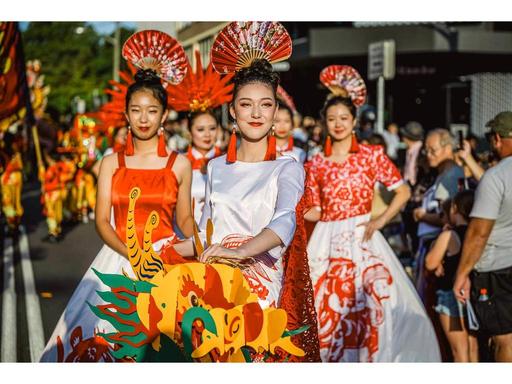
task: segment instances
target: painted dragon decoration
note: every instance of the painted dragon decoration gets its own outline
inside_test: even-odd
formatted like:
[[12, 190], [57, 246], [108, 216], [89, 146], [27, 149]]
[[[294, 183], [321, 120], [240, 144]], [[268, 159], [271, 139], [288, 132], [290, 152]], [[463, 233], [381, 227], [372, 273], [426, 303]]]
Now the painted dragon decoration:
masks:
[[[164, 263], [161, 256], [153, 250], [151, 238], [152, 232], [158, 225], [159, 219], [157, 212], [153, 211], [148, 217], [144, 230], [142, 248], [137, 238], [135, 223], [135, 206], [141, 190], [135, 187], [131, 192], [127, 224], [126, 239], [130, 263], [137, 279], [132, 279], [126, 275], [103, 274], [99, 271], [94, 271], [100, 279], [111, 290], [97, 293], [106, 304], [89, 307], [100, 318], [109, 322], [118, 332], [96, 334], [115, 346], [110, 351], [114, 359], [125, 361], [228, 362], [285, 361], [291, 356], [304, 356], [304, 351], [292, 343], [291, 337], [307, 330], [307, 326], [294, 330], [287, 330], [287, 312], [280, 308], [261, 308], [256, 294], [251, 292], [250, 286], [240, 269], [222, 264], [207, 264], [196, 262], [189, 262], [171, 265]], [[207, 247], [211, 239], [214, 225], [210, 222], [207, 227]], [[196, 227], [196, 252], [204, 248], [197, 242], [198, 236]]]

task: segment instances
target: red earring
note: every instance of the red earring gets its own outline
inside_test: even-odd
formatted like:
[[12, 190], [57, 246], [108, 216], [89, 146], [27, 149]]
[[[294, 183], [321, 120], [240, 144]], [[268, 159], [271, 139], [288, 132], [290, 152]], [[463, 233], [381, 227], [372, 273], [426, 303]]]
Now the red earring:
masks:
[[157, 151], [157, 155], [160, 157], [167, 157], [168, 154], [166, 148], [165, 135], [163, 127], [160, 127], [158, 135], [159, 135]]
[[324, 153], [325, 157], [328, 157], [332, 155], [332, 141], [330, 136], [328, 135], [325, 141], [324, 148]]
[[237, 156], [237, 152], [236, 154], [237, 148], [237, 144], [236, 129], [237, 128], [233, 127], [232, 133], [229, 141], [226, 160], [228, 163], [232, 163], [236, 162]]
[[267, 150], [265, 156], [264, 161], [269, 161], [276, 160], [276, 154], [277, 150], [276, 145], [276, 140], [274, 130], [274, 126], [272, 126], [270, 135], [268, 139], [268, 143]]
[[125, 153], [126, 156], [130, 156], [134, 155], [134, 147], [133, 138], [132, 134], [131, 127], [129, 126], [126, 140]]
[[353, 153], [355, 153], [359, 151], [359, 146], [358, 141], [356, 135], [354, 131], [352, 131], [352, 135], [350, 151], [348, 152]]

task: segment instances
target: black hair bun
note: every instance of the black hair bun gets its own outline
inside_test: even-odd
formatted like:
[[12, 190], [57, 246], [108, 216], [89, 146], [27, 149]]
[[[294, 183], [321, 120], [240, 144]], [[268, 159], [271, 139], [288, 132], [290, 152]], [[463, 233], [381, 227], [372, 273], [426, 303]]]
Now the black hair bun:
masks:
[[261, 74], [265, 74], [269, 75], [273, 72], [273, 68], [272, 66], [267, 60], [263, 59], [257, 59], [253, 60], [249, 68], [251, 70], [254, 72], [260, 72]]
[[[251, 66], [243, 68], [236, 73], [232, 81], [235, 85], [236, 90], [237, 89], [243, 85], [248, 83], [255, 82], [261, 82], [270, 85], [273, 89], [275, 94], [279, 83], [279, 75], [273, 69], [272, 65], [265, 59], [256, 59], [252, 61]], [[236, 91], [234, 92], [236, 95]]]
[[135, 78], [135, 82], [139, 83], [152, 84], [161, 84], [161, 81], [154, 70], [150, 69], [139, 69], [136, 73], [134, 77]]

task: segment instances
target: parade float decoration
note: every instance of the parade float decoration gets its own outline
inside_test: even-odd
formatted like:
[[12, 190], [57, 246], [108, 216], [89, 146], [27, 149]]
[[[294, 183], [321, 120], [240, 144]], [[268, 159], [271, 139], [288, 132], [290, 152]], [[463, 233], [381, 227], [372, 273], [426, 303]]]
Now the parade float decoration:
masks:
[[[97, 316], [113, 325], [117, 332], [96, 335], [115, 345], [110, 353], [116, 360], [147, 361], [213, 361], [240, 362], [286, 360], [287, 356], [304, 356], [304, 351], [292, 342], [291, 337], [307, 330], [307, 326], [292, 330], [287, 329], [287, 312], [280, 308], [261, 308], [256, 294], [251, 292], [250, 286], [239, 268], [221, 264], [207, 264], [196, 262], [184, 262], [176, 264], [168, 264], [152, 249], [151, 232], [158, 226], [159, 218], [156, 212], [151, 213], [145, 225], [142, 248], [137, 239], [134, 225], [136, 203], [141, 191], [135, 187], [131, 192], [126, 231], [126, 238], [130, 263], [137, 279], [132, 279], [125, 275], [102, 274], [99, 270], [94, 272], [112, 290], [98, 293], [107, 304], [89, 307]], [[207, 227], [206, 243], [208, 247], [214, 229], [211, 220]], [[205, 246], [196, 241], [197, 252]], [[199, 238], [196, 228], [195, 238]]]

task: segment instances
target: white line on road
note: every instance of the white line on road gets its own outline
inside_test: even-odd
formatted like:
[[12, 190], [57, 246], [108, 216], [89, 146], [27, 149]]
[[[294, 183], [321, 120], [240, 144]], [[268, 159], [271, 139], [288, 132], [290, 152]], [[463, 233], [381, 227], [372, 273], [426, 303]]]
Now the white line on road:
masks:
[[2, 313], [1, 346], [1, 362], [16, 362], [17, 356], [17, 345], [16, 300], [14, 266], [12, 238], [5, 238], [3, 257], [4, 272], [3, 276]]
[[43, 329], [41, 311], [39, 299], [36, 289], [32, 265], [30, 257], [28, 239], [24, 227], [21, 225], [20, 232], [19, 246], [21, 257], [21, 262], [25, 292], [25, 299], [28, 330], [29, 342], [30, 348], [31, 362], [38, 362], [44, 348], [44, 333]]

